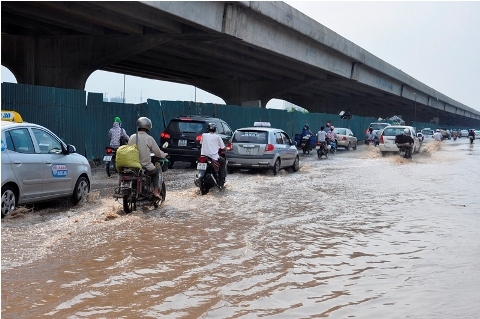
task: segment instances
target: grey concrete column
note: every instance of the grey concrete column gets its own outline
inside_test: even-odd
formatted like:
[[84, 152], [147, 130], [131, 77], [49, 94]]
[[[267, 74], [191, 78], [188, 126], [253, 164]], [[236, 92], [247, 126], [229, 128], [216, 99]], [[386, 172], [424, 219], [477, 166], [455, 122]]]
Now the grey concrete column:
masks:
[[20, 84], [24, 84], [84, 90], [86, 81], [91, 73], [105, 66], [156, 46], [169, 39], [156, 35], [112, 36], [72, 36], [48, 37], [14, 36], [2, 35], [2, 50], [1, 63], [10, 69]]

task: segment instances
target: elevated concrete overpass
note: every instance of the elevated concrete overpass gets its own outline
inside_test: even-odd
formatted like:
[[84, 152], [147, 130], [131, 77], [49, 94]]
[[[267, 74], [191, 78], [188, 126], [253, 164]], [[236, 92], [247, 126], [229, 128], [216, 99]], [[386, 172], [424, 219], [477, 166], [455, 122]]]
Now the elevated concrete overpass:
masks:
[[206, 2], [202, 1], [184, 2], [153, 1], [111, 2], [69, 2], [56, 1], [34, 2], [1, 2], [2, 13], [2, 64], [10, 69], [19, 83], [77, 89], [84, 89], [87, 78], [97, 69], [154, 79], [193, 85], [220, 97], [228, 104], [242, 105], [252, 101], [260, 101], [263, 108], [271, 98], [283, 99], [303, 107], [312, 112], [336, 113], [349, 108], [354, 115], [384, 117], [400, 115], [407, 121], [427, 122], [437, 118], [441, 124], [480, 126], [480, 112], [458, 102], [429, 87], [344, 38], [283, 2], [223, 1]]

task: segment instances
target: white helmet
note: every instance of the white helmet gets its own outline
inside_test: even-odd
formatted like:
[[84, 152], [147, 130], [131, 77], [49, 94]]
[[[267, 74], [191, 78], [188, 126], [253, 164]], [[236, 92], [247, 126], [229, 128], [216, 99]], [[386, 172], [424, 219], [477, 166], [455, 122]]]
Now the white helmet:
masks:
[[438, 129], [436, 129], [436, 132], [440, 132], [440, 130]]
[[410, 135], [410, 130], [407, 128], [405, 128], [403, 134], [406, 135]]

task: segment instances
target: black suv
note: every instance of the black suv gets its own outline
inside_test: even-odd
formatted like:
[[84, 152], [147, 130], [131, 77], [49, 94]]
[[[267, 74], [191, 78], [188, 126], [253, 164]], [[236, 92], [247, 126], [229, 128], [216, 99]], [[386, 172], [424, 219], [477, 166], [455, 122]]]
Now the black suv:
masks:
[[232, 130], [226, 122], [220, 119], [207, 116], [197, 115], [187, 115], [174, 118], [169, 123], [165, 131], [160, 134], [160, 145], [162, 145], [166, 142], [170, 143], [167, 148], [162, 150], [169, 154], [170, 168], [172, 167], [175, 161], [190, 162], [193, 167], [195, 165], [197, 160], [200, 155], [201, 147], [200, 143], [202, 134], [207, 132], [207, 124], [212, 123], [216, 124], [216, 133], [221, 136], [226, 146], [228, 143], [232, 135]]

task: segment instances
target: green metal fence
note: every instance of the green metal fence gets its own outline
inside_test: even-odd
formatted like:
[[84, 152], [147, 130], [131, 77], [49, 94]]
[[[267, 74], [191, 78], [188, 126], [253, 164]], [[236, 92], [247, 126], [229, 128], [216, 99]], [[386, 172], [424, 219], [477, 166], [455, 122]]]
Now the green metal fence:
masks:
[[[111, 127], [115, 116], [119, 116], [122, 120], [122, 126], [130, 135], [136, 131], [136, 119], [141, 116], [148, 116], [154, 124], [150, 134], [158, 140], [161, 133], [172, 118], [182, 115], [197, 114], [217, 117], [227, 121], [233, 130], [243, 127], [252, 126], [255, 121], [266, 121], [271, 123], [272, 127], [283, 128], [293, 140], [295, 133], [300, 133], [304, 125], [308, 123], [312, 132], [317, 132], [321, 126], [328, 122], [337, 127], [349, 127], [360, 140], [364, 139], [366, 127], [377, 119], [355, 116], [350, 120], [344, 120], [337, 114], [289, 112], [284, 110], [269, 109], [205, 103], [197, 103], [190, 101], [161, 101], [149, 99], [145, 103], [137, 104], [104, 102], [102, 93], [88, 93], [84, 91], [8, 83], [2, 83], [1, 88], [2, 110], [10, 110], [19, 112], [24, 121], [40, 124], [50, 129], [67, 143], [75, 146], [78, 152], [91, 160], [103, 158], [105, 147], [109, 145], [108, 131]], [[430, 127], [436, 130], [439, 126], [426, 123], [413, 123], [417, 128]]]

